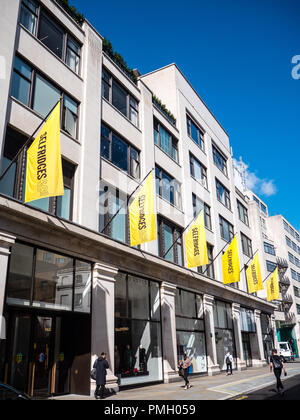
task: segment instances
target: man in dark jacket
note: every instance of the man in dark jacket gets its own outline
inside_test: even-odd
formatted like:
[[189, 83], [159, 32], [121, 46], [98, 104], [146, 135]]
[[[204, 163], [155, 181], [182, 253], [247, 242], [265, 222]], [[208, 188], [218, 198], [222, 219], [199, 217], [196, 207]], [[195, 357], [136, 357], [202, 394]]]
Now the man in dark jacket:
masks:
[[96, 385], [95, 398], [98, 399], [102, 399], [104, 398], [104, 394], [106, 381], [106, 377], [107, 373], [106, 371], [109, 367], [109, 365], [106, 359], [106, 353], [103, 352], [99, 358], [95, 361], [93, 368], [97, 369], [96, 370]]

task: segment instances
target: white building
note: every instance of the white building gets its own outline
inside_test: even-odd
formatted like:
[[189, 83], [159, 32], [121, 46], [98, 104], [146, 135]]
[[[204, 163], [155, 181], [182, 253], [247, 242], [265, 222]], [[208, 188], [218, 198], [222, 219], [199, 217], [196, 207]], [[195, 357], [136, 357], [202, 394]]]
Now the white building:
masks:
[[[189, 270], [185, 267], [184, 243], [181, 236], [185, 228], [200, 209], [204, 208], [210, 259], [214, 260], [234, 235], [238, 234], [241, 269], [248, 263], [253, 251], [253, 235], [242, 209], [248, 205], [245, 196], [235, 188], [230, 144], [228, 135], [175, 64], [170, 65], [143, 76], [124, 69], [113, 56], [112, 49], [86, 19], [79, 25], [69, 10], [64, 10], [55, 0], [12, 0], [3, 4], [0, 20], [0, 34], [5, 43], [0, 43], [0, 57], [4, 57], [6, 77], [0, 81], [0, 144], [2, 173], [61, 96], [63, 100], [61, 139], [65, 195], [24, 205], [24, 188], [26, 153], [22, 152], [0, 184], [0, 314], [2, 318], [0, 349], [0, 379], [34, 396], [67, 393], [91, 394], [95, 385], [87, 376], [95, 359], [103, 350], [107, 352], [110, 369], [107, 379], [108, 386], [138, 385], [142, 383], [178, 380], [177, 364], [184, 351], [193, 356], [192, 374], [217, 374], [224, 368], [224, 355], [228, 348], [233, 352], [235, 369], [265, 365], [267, 356], [263, 343], [267, 337], [276, 347], [275, 306], [258, 297], [249, 295], [244, 271], [239, 284], [223, 286], [220, 255], [207, 269]], [[129, 246], [127, 199], [151, 169], [155, 169], [158, 240], [134, 249]], [[111, 221], [112, 217], [124, 202], [124, 209]]]

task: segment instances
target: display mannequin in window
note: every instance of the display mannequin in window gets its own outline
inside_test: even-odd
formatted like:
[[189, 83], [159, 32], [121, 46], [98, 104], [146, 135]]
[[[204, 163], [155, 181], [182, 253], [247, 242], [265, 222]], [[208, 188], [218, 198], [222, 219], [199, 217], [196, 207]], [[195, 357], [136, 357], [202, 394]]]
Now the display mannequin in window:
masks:
[[140, 345], [139, 352], [139, 364], [140, 372], [146, 374], [147, 372], [147, 365], [146, 352], [145, 347], [144, 349], [142, 345]]

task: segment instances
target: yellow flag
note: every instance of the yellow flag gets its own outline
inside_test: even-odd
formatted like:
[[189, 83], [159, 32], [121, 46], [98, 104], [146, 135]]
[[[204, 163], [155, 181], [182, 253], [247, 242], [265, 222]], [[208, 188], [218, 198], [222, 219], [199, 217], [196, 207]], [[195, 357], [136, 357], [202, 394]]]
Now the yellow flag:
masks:
[[238, 282], [240, 281], [240, 268], [238, 250], [238, 246], [237, 237], [235, 236], [228, 248], [226, 252], [222, 255], [222, 261], [223, 283], [228, 284]]
[[64, 195], [64, 188], [62, 170], [61, 152], [60, 145], [60, 102], [59, 102], [36, 137], [30, 148], [28, 149], [27, 154], [26, 179], [25, 203], [44, 198]]
[[144, 185], [132, 203], [129, 207], [130, 229], [130, 234], [131, 246], [139, 245], [157, 239], [156, 218], [153, 184], [153, 174], [152, 172], [147, 178]]
[[264, 289], [260, 267], [258, 254], [256, 254], [246, 271], [246, 275], [248, 283], [248, 287], [249, 291], [250, 294]]
[[280, 299], [279, 282], [278, 266], [273, 273], [267, 281], [267, 300], [269, 301], [278, 300]]
[[198, 267], [203, 266], [209, 264], [207, 249], [206, 235], [205, 230], [204, 215], [204, 211], [202, 210], [196, 220], [187, 233], [185, 239], [185, 244], [187, 260], [188, 268]]

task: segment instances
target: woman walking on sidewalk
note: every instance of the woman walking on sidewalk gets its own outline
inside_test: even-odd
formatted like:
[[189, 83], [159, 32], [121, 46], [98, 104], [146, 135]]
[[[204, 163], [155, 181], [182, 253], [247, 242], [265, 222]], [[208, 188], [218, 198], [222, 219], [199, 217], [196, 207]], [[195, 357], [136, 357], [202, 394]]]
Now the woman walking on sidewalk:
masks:
[[279, 392], [284, 389], [281, 379], [282, 370], [284, 370], [284, 374], [285, 376], [287, 375], [282, 358], [282, 357], [277, 355], [277, 351], [275, 348], [273, 351], [273, 356], [271, 356], [270, 361], [270, 372], [273, 369], [277, 382], [277, 392]]
[[178, 367], [183, 369], [183, 377], [185, 381], [185, 390], [189, 389], [191, 387], [189, 383], [188, 377], [189, 373], [189, 368], [191, 365], [192, 364], [191, 359], [188, 358], [186, 354], [187, 353], [184, 353], [183, 358], [180, 362]]

